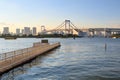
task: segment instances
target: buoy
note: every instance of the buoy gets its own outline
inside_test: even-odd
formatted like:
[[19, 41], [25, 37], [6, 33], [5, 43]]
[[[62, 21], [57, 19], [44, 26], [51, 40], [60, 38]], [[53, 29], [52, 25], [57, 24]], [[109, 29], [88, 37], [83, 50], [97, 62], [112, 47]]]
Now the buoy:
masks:
[[107, 44], [105, 42], [105, 52], [107, 48]]
[[75, 39], [75, 35], [73, 35], [73, 39]]

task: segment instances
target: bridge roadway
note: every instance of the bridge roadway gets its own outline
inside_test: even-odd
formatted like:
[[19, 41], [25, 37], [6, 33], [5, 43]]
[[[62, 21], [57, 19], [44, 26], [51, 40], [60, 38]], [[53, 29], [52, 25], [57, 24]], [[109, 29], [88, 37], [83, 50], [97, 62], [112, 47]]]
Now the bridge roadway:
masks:
[[73, 31], [74, 30], [77, 32], [81, 32], [81, 29], [51, 29], [53, 30], [47, 30], [44, 32], [60, 32], [67, 31], [72, 33]]
[[42, 54], [56, 48], [60, 46], [60, 43], [48, 44], [50, 43], [34, 43], [36, 44], [32, 47], [24, 49], [14, 51], [6, 53], [0, 54], [0, 75], [1, 75], [6, 72], [16, 67], [25, 63], [38, 56], [41, 54]]
[[[89, 28], [87, 29], [74, 29], [74, 30], [78, 32], [83, 31], [83, 32], [86, 31], [92, 32], [93, 31], [100, 31], [113, 32], [120, 32], [120, 28]], [[46, 30], [46, 32], [50, 32], [59, 31], [65, 31], [65, 29], [53, 29], [51, 30]], [[72, 31], [73, 29], [66, 29], [66, 31]]]
[[88, 29], [90, 32], [95, 31], [105, 31], [116, 32], [120, 32], [120, 28], [90, 28]]

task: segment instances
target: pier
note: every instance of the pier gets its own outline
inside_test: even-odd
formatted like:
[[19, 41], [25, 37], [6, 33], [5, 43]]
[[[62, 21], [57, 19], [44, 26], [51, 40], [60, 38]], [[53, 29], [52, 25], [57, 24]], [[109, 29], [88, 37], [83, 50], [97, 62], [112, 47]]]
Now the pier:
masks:
[[51, 44], [47, 42], [49, 41], [45, 41], [41, 42], [33, 43], [33, 46], [28, 48], [23, 49], [14, 51], [1, 54], [0, 55], [0, 75], [14, 68], [19, 66], [20, 65], [24, 64], [24, 63], [28, 62], [41, 54], [45, 53], [54, 49], [60, 46], [60, 43], [59, 42]]

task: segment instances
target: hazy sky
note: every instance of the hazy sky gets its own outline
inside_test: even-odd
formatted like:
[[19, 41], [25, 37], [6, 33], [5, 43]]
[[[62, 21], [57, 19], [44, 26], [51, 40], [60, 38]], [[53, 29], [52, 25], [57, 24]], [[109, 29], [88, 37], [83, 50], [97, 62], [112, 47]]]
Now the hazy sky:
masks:
[[18, 28], [22, 28], [25, 26], [34, 27], [32, 26], [40, 27], [41, 25], [45, 25], [47, 29], [48, 28], [54, 28], [58, 26], [60, 24], [66, 19], [70, 19], [76, 26], [80, 28], [91, 27], [120, 27], [120, 0], [0, 0], [0, 31], [3, 29], [1, 28], [7, 26], [11, 28], [11, 29]]

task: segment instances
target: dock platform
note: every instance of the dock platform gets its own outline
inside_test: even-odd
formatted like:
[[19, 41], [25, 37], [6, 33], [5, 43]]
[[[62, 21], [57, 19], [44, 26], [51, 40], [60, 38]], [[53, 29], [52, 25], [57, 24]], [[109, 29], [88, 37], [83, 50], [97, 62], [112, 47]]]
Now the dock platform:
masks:
[[50, 43], [43, 43], [37, 42], [39, 43], [34, 43], [32, 47], [27, 48], [19, 50], [14, 51], [1, 54], [0, 55], [0, 75], [16, 67], [18, 67], [18, 66], [23, 64], [33, 59], [41, 54], [45, 53], [54, 49], [60, 46], [60, 45], [59, 41], [58, 43], [48, 44]]

